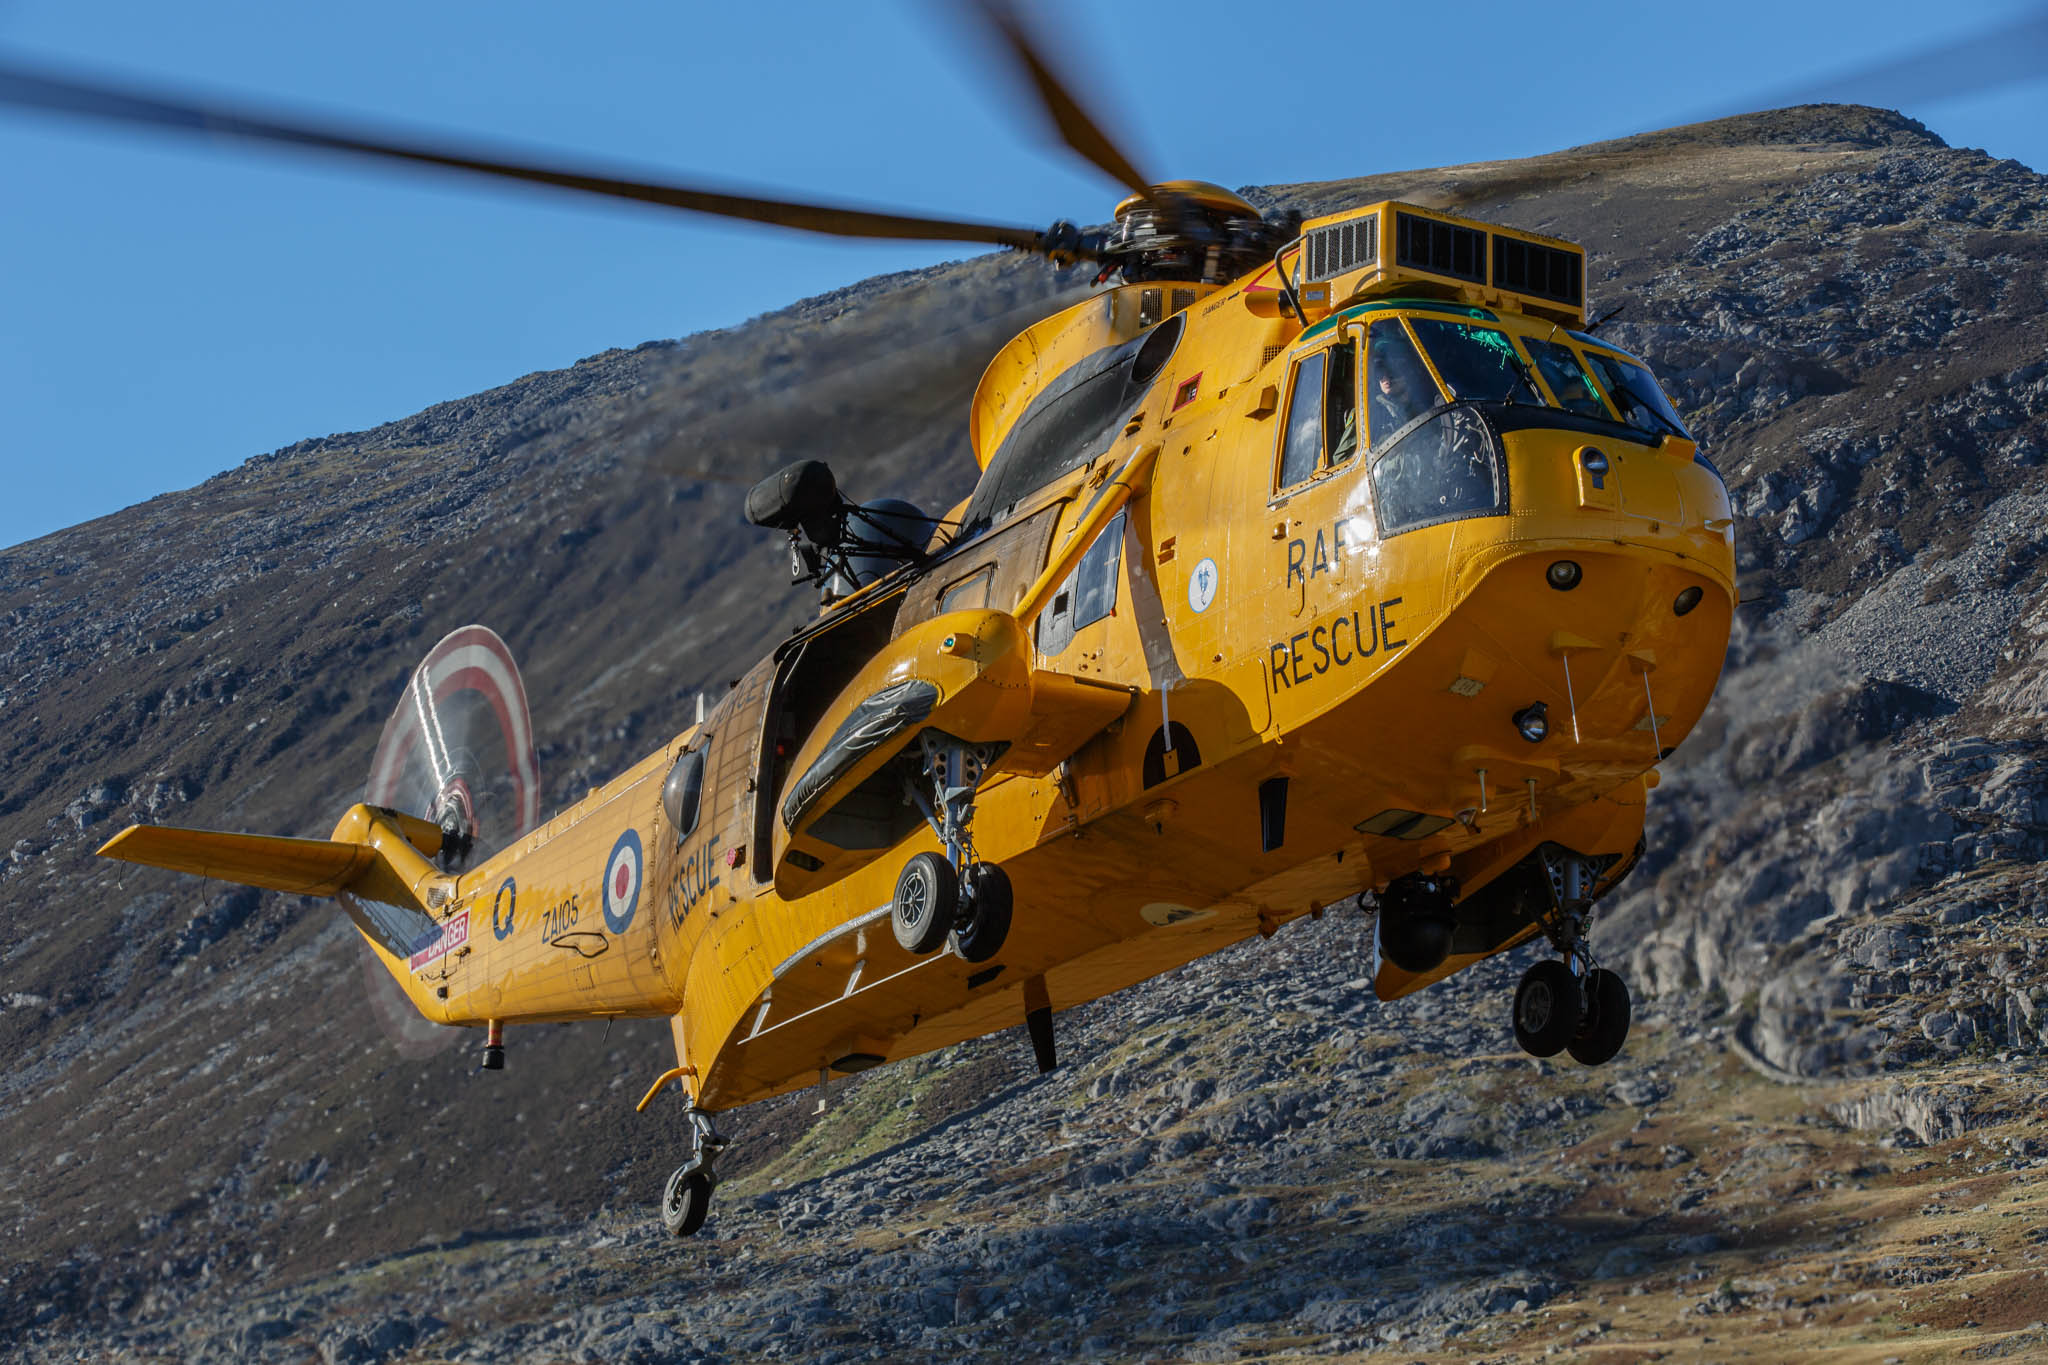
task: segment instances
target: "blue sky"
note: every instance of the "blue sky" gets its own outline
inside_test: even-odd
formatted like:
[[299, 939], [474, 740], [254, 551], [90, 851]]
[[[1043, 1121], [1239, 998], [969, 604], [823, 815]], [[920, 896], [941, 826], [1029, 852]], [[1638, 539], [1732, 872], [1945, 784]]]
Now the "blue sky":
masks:
[[[0, 548], [109, 512], [304, 437], [360, 429], [612, 347], [723, 326], [871, 274], [970, 255], [976, 248], [846, 243], [647, 210], [17, 116], [0, 117], [0, 359], [0, 464], [13, 495], [0, 506]], [[788, 0], [771, 7], [670, 0], [597, 0], [578, 6], [499, 0], [288, 6], [244, 0], [13, 0], [0, 6], [0, 54], [507, 144], [682, 178], [1026, 225], [1105, 219], [1119, 189], [1046, 141], [935, 0]], [[1443, 7], [1374, 4], [1260, 7], [1188, 0], [1161, 11], [1047, 0], [1032, 11], [1066, 44], [1100, 111], [1151, 173], [1242, 186], [1531, 155], [1734, 110], [2046, 11], [2009, 0], [1624, 7], [1596, 24], [1582, 9], [1479, 2], [1452, 33]], [[1951, 142], [2048, 168], [2048, 79], [1945, 95], [1906, 66], [1839, 94], [1904, 108]], [[1457, 38], [1501, 54], [1497, 84]]]

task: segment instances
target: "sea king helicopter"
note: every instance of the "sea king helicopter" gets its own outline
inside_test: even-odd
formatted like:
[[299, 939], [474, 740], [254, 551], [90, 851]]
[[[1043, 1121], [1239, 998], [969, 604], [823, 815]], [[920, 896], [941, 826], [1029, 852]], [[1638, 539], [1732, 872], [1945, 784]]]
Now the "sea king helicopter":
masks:
[[1022, 331], [989, 364], [967, 416], [980, 479], [968, 499], [934, 519], [900, 503], [854, 504], [820, 462], [790, 464], [747, 494], [749, 519], [789, 541], [795, 577], [818, 586], [822, 610], [639, 764], [543, 822], [531, 726], [517, 669], [496, 634], [469, 626], [441, 641], [412, 676], [379, 745], [368, 789], [324, 841], [136, 825], [106, 843], [104, 856], [337, 901], [425, 1019], [484, 1031], [483, 1066], [503, 1067], [507, 1025], [591, 1018], [666, 1017], [676, 1054], [638, 1104], [680, 1085], [690, 1148], [660, 1199], [669, 1231], [696, 1232], [718, 1181], [715, 1112], [1023, 1024], [1041, 1069], [1056, 1064], [1057, 1014], [1353, 897], [1375, 906], [1373, 992], [1393, 1000], [1540, 936], [1556, 950], [1522, 977], [1509, 1016], [1522, 1048], [1596, 1065], [1616, 1055], [1630, 1026], [1628, 989], [1589, 949], [1588, 920], [1642, 856], [1646, 795], [1716, 688], [1736, 597], [1728, 491], [1643, 362], [1587, 327], [1585, 251], [1570, 242], [1393, 200], [1308, 219], [1267, 216], [1220, 186], [1148, 180], [1089, 115], [1014, 13], [991, 1], [973, 11], [1030, 80], [1065, 142], [1130, 189], [1108, 228], [1029, 230], [661, 186], [388, 139], [34, 71], [0, 67], [0, 101], [62, 113], [460, 170], [828, 233], [994, 243], [1094, 268], [1100, 291]]

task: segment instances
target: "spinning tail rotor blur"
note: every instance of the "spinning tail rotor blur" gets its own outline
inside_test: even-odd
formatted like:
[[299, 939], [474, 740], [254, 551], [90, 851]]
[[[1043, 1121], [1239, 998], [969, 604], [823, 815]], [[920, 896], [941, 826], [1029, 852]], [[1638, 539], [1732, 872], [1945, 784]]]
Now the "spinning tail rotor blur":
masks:
[[[384, 728], [363, 797], [366, 802], [430, 820], [442, 829], [441, 866], [458, 873], [514, 842], [539, 824], [540, 782], [531, 721], [521, 676], [504, 641], [487, 627], [470, 624], [442, 638], [416, 668]], [[362, 947], [362, 968], [371, 1007], [383, 1032], [403, 1057], [417, 1061], [446, 1049], [461, 1035], [421, 1017], [366, 943]]]

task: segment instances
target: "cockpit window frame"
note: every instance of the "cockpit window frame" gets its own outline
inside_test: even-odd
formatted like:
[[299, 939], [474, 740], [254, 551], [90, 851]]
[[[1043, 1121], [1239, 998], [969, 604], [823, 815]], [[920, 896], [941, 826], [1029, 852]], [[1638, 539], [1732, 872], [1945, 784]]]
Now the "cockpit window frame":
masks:
[[[1521, 371], [1520, 380], [1536, 403], [1531, 406], [1553, 406], [1533, 369], [1531, 361], [1517, 342], [1515, 332], [1497, 322], [1485, 323], [1441, 317], [1403, 318], [1406, 331], [1423, 357], [1441, 392], [1452, 401], [1521, 403], [1519, 398], [1494, 394], [1461, 392], [1450, 380], [1442, 365], [1437, 346], [1432, 345], [1431, 337], [1451, 329], [1459, 329], [1466, 333], [1488, 333], [1497, 335], [1507, 343], [1504, 352]], [[1457, 346], [1491, 345], [1460, 338]], [[1438, 331], [1426, 336], [1422, 329], [1424, 323]], [[1452, 354], [1452, 348], [1446, 344], [1442, 349], [1446, 355]]]
[[[1363, 445], [1360, 418], [1363, 393], [1362, 335], [1359, 329], [1347, 326], [1319, 336], [1316, 345], [1302, 348], [1289, 357], [1287, 391], [1273, 451], [1269, 505], [1276, 504], [1336, 473], [1352, 468]], [[1297, 477], [1289, 474], [1287, 463], [1301, 391], [1302, 370], [1312, 362], [1318, 362], [1317, 401], [1318, 446], [1313, 467]], [[1342, 434], [1331, 432], [1332, 395], [1333, 358], [1338, 351], [1348, 352], [1352, 443], [1347, 449], [1341, 446]]]
[[[1561, 340], [1523, 335], [1516, 338], [1529, 363], [1531, 371], [1550, 404], [1561, 410], [1582, 416], [1614, 421], [1619, 419], [1593, 372], [1584, 352]], [[1580, 372], [1580, 382], [1586, 387], [1593, 402], [1600, 408], [1599, 412], [1584, 411], [1568, 402], [1557, 388], [1537, 350], [1538, 346], [1558, 349], [1572, 357]]]
[[[1644, 361], [1615, 347], [1586, 345], [1580, 348], [1602, 394], [1622, 424], [1656, 437], [1670, 436], [1680, 440], [1697, 442], [1651, 366]], [[1646, 377], [1660, 403], [1648, 405], [1659, 426], [1646, 426], [1631, 420], [1613, 392], [1614, 386], [1600, 360], [1619, 364], [1639, 371]], [[1643, 404], [1643, 397], [1630, 389], [1629, 394], [1636, 404]]]

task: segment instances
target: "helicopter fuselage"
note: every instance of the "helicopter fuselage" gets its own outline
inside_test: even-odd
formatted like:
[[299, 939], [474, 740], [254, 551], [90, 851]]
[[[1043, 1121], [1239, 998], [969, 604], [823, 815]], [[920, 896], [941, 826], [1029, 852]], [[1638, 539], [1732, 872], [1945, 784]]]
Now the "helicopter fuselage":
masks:
[[[1625, 352], [1499, 297], [1361, 289], [1339, 306], [1296, 279], [1290, 301], [1265, 271], [1227, 287], [1123, 285], [1038, 325], [994, 361], [972, 417], [984, 484], [956, 513], [970, 530], [923, 563], [868, 584], [747, 674], [696, 727], [439, 893], [445, 943], [390, 966], [427, 1016], [455, 1024], [638, 1015], [673, 1019], [682, 1079], [698, 1108], [718, 1109], [971, 1038], [1090, 1000], [1356, 895], [1420, 875], [1454, 879], [1464, 898], [1448, 955], [1419, 971], [1381, 960], [1374, 988], [1392, 998], [1547, 930], [1524, 899], [1477, 894], [1546, 846], [1592, 859], [1609, 891], [1635, 855], [1656, 765], [1698, 722], [1718, 679], [1735, 601], [1731, 515], [1723, 481], [1674, 422], [1653, 412]], [[1005, 868], [1015, 889], [1016, 921], [993, 961], [907, 953], [890, 934], [891, 893], [906, 858], [941, 841], [885, 778], [885, 764], [821, 770], [834, 732], [881, 688], [928, 676], [956, 736], [979, 728], [1008, 746], [975, 795], [975, 856]], [[1053, 380], [1117, 346], [1150, 370], [1128, 410], [1097, 396], [1115, 426], [1092, 448], [1054, 450], [1052, 476], [998, 503], [987, 492]], [[1398, 409], [1376, 398], [1382, 343], [1432, 390]], [[842, 794], [836, 824], [789, 819], [793, 784]], [[1474, 363], [1504, 365], [1509, 393], [1469, 398]], [[1050, 562], [1058, 590], [1025, 601]], [[1111, 477], [1143, 464], [1141, 488]]]

